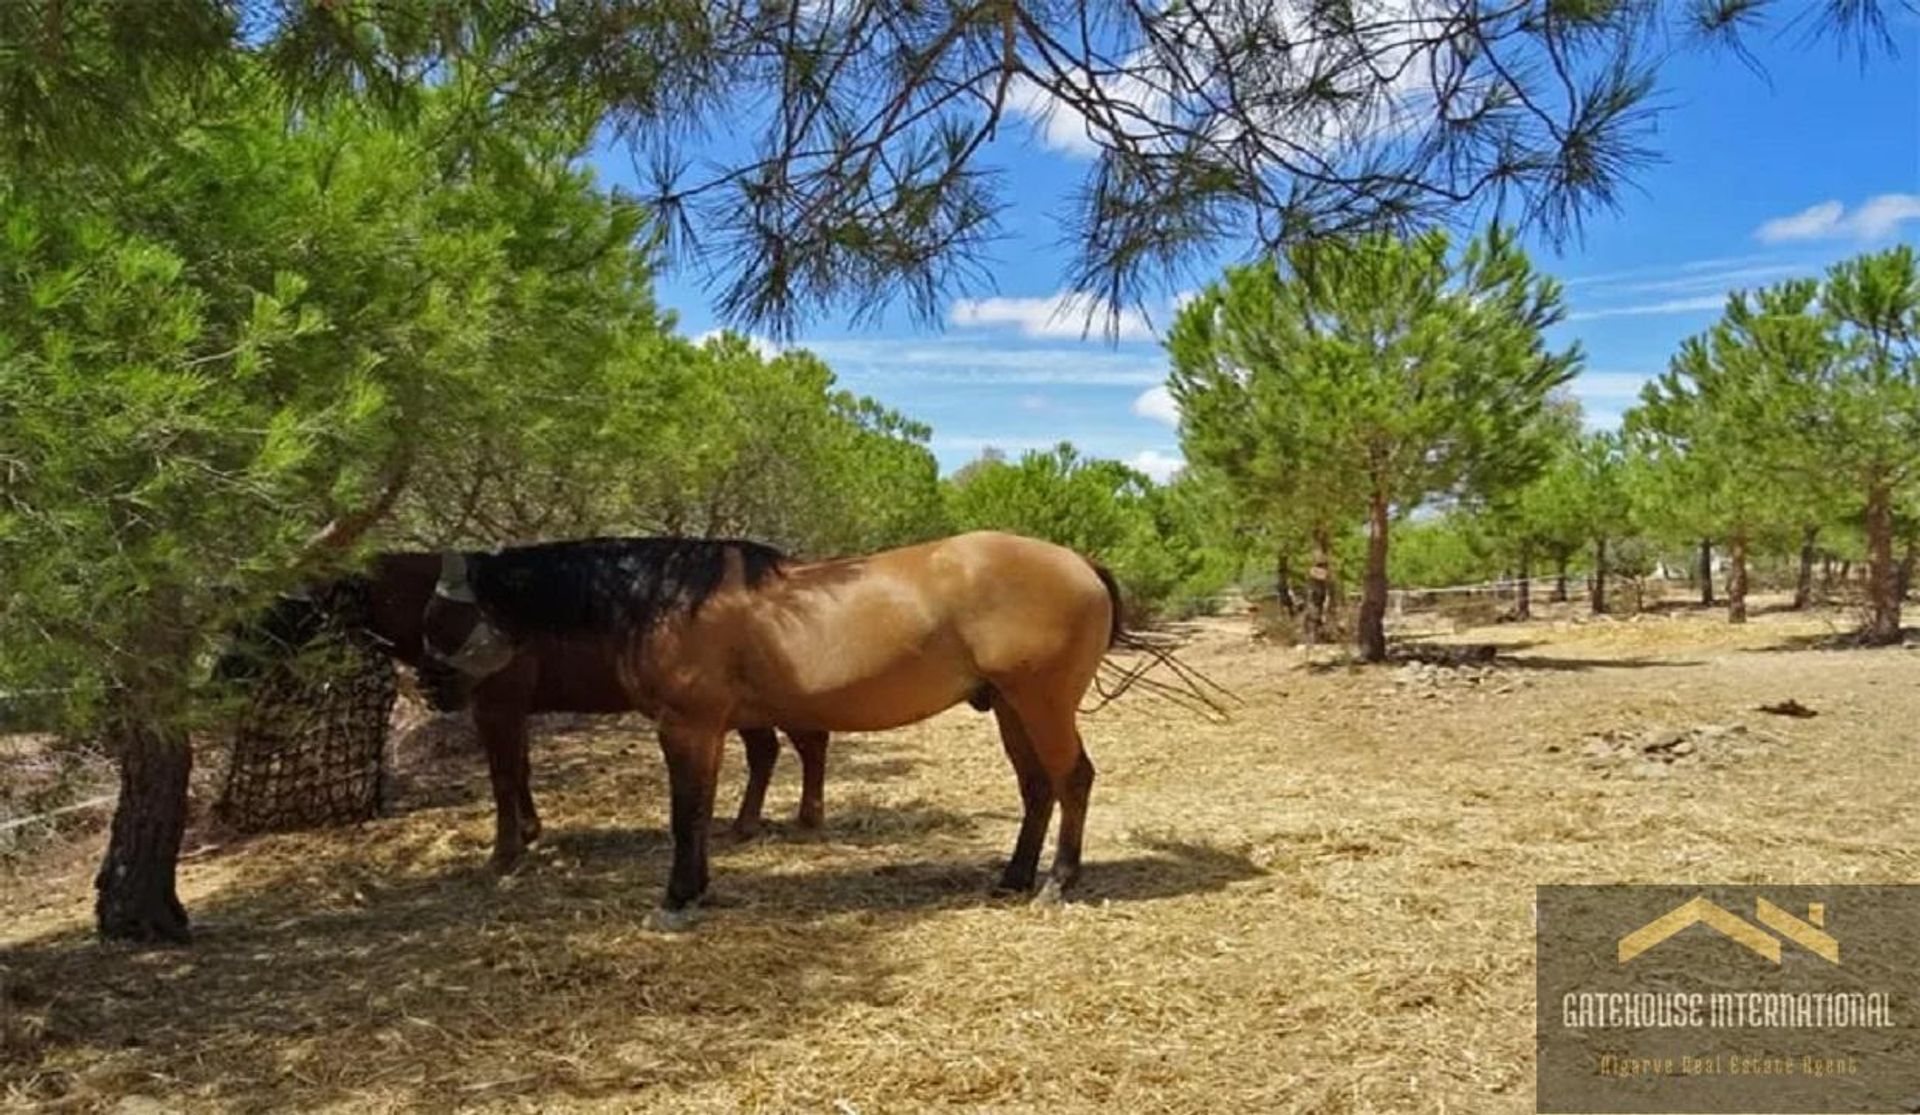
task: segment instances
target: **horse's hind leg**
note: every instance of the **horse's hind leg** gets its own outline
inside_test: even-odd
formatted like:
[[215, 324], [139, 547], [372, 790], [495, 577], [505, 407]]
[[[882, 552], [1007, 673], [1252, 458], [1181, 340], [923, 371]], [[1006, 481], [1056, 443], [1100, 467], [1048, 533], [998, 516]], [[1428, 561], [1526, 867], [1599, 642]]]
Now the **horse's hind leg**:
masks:
[[1020, 893], [1030, 892], [1034, 885], [1040, 854], [1051, 820], [1054, 792], [1044, 767], [1040, 763], [1022, 719], [1001, 697], [996, 697], [992, 706], [1000, 730], [1003, 746], [1017, 776], [1024, 809], [1022, 822], [1014, 849], [998, 885], [998, 889]]
[[524, 725], [519, 733], [517, 753], [518, 771], [518, 815], [522, 840], [528, 845], [538, 841], [542, 834], [542, 825], [536, 810], [531, 793], [530, 754], [530, 742]]
[[1057, 902], [1077, 880], [1080, 874], [1084, 828], [1090, 793], [1096, 772], [1075, 730], [1074, 737], [1077, 755], [1064, 780], [1055, 778], [1055, 792], [1061, 803], [1061, 821], [1054, 858], [1048, 881], [1036, 900]]
[[802, 828], [815, 829], [822, 827], [824, 820], [824, 779], [829, 733], [822, 731], [788, 731], [787, 735], [802, 763], [803, 785], [796, 823]]
[[735, 836], [746, 839], [757, 835], [760, 829], [765, 795], [779, 755], [779, 739], [773, 729], [741, 729], [738, 733], [744, 743], [748, 773], [748, 780], [732, 830]]
[[[1048, 879], [1035, 901], [1057, 901], [1076, 881], [1080, 871], [1084, 826], [1095, 772], [1077, 729], [1075, 703], [1060, 700], [1053, 694], [1015, 695], [1012, 703], [1031, 746], [1031, 750], [1052, 797], [1060, 803], [1061, 821], [1053, 860]], [[1023, 825], [1022, 838], [1028, 835]]]

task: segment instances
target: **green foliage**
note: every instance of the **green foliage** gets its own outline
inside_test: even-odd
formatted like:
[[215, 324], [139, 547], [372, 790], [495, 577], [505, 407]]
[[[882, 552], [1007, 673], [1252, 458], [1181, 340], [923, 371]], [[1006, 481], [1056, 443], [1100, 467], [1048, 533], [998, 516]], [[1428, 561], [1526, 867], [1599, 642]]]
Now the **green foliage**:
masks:
[[1207, 544], [1207, 517], [1215, 511], [1212, 494], [1196, 482], [1157, 486], [1143, 474], [1117, 461], [1084, 458], [1067, 442], [1049, 451], [1027, 451], [1016, 463], [988, 455], [957, 473], [947, 484], [947, 509], [956, 530], [996, 529], [1044, 539], [1075, 549], [1109, 566], [1120, 580], [1135, 612], [1189, 611], [1226, 585], [1228, 562]]
[[1899, 606], [1894, 547], [1920, 475], [1920, 275], [1912, 248], [1903, 246], [1837, 264], [1822, 283], [1800, 280], [1730, 297], [1724, 316], [1708, 332], [1685, 343], [1666, 374], [1648, 387], [1626, 423], [1649, 461], [1641, 497], [1647, 523], [1671, 539], [1726, 538], [1743, 554], [1749, 542], [1777, 549], [1795, 546], [1810, 528], [1835, 539], [1847, 535], [1847, 517], [1862, 518], [1871, 570], [1869, 636], [1877, 640], [1897, 639]]
[[864, 551], [943, 533], [946, 519], [926, 428], [836, 387], [827, 366], [804, 352], [765, 357], [736, 337], [697, 346], [669, 335], [650, 298], [645, 217], [577, 166], [584, 139], [544, 125], [473, 135], [460, 130], [467, 91], [456, 72], [407, 123], [345, 103], [293, 119], [240, 83], [229, 89], [218, 125], [189, 126], [109, 176], [113, 189], [78, 175], [11, 184], [0, 198], [0, 559], [0, 688], [77, 685], [81, 697], [68, 712], [84, 726], [112, 712], [99, 695], [135, 691], [165, 719], [191, 722], [193, 667], [232, 619], [296, 578], [349, 562], [356, 544], [491, 545], [572, 534], [667, 531], [754, 535], [812, 556]]
[[[419, 458], [525, 413], [526, 392], [633, 324], [652, 328], [643, 262], [629, 244], [640, 223], [631, 209], [592, 193], [561, 151], [535, 141], [463, 154], [447, 146], [434, 114], [401, 131], [346, 106], [288, 124], [278, 109], [233, 86], [217, 125], [187, 127], [100, 190], [76, 180], [23, 183], [7, 191], [0, 268], [9, 278], [0, 310], [0, 453], [8, 468], [0, 530], [0, 577], [14, 589], [0, 616], [0, 678], [69, 680], [139, 692], [170, 715], [183, 711], [188, 664], [231, 615], [302, 568], [334, 560], [391, 502]], [[500, 208], [574, 210], [564, 220], [508, 222]], [[575, 269], [555, 275], [549, 261], [570, 251]]]
[[1169, 388], [1182, 409], [1181, 437], [1187, 457], [1222, 476], [1246, 505], [1286, 524], [1275, 531], [1323, 537], [1365, 516], [1379, 542], [1369, 557], [1368, 596], [1375, 620], [1359, 627], [1370, 653], [1385, 653], [1378, 622], [1384, 608], [1387, 524], [1433, 499], [1481, 499], [1518, 485], [1538, 470], [1550, 447], [1543, 431], [1551, 393], [1571, 377], [1580, 357], [1577, 348], [1551, 353], [1540, 334], [1563, 315], [1558, 283], [1536, 274], [1510, 234], [1496, 227], [1453, 256], [1446, 234], [1436, 231], [1406, 241], [1384, 235], [1294, 247], [1284, 259], [1231, 269], [1181, 310], [1167, 341], [1173, 365]]
[[1252, 243], [1267, 251], [1343, 229], [1420, 227], [1491, 205], [1562, 241], [1651, 159], [1658, 70], [1673, 54], [1663, 43], [1733, 51], [1769, 17], [1823, 30], [1862, 47], [1887, 46], [1886, 3], [1873, 0], [1484, 3], [1479, 0], [1426, 0], [1404, 18], [1361, 18], [1355, 4], [746, 4], [659, 0], [11, 0], [0, 6], [0, 125], [18, 161], [38, 171], [72, 160], [111, 160], [196, 114], [203, 89], [245, 69], [308, 112], [351, 97], [403, 118], [421, 112], [429, 82], [462, 65], [485, 79], [462, 101], [463, 129], [476, 134], [558, 119], [628, 141], [674, 249], [702, 250], [721, 278], [720, 306], [733, 320], [782, 333], [833, 304], [870, 312], [897, 299], [933, 318], [945, 293], [973, 281], [1009, 200], [983, 152], [1039, 104], [1075, 121], [1077, 134], [1097, 150], [1066, 228], [1075, 250], [1067, 285], [1099, 294], [1108, 314], [1195, 261]]
[[1498, 578], [1510, 570], [1499, 554], [1492, 551], [1481, 524], [1462, 511], [1397, 525], [1388, 567], [1391, 584], [1403, 587], [1438, 587], [1481, 583]]
[[[940, 535], [946, 529], [936, 462], [925, 444], [930, 430], [866, 398], [836, 388], [831, 370], [808, 352], [762, 355], [746, 339], [728, 334], [699, 345], [659, 333], [635, 333], [605, 360], [576, 364], [529, 408], [519, 426], [481, 429], [471, 450], [450, 452], [428, 464], [403, 503], [399, 530], [417, 545], [495, 545], [544, 538], [610, 533], [751, 536], [803, 556], [822, 557], [870, 551]], [[539, 423], [548, 436], [501, 442]]]
[[[1647, 523], [1674, 539], [1785, 536], [1816, 513], [1824, 472], [1801, 427], [1821, 376], [1834, 358], [1833, 344], [1814, 311], [1818, 285], [1796, 280], [1751, 296], [1740, 292], [1730, 297], [1725, 317], [1704, 335], [1686, 340], [1665, 374], [1645, 388], [1641, 404], [1628, 415], [1627, 430], [1639, 438], [1654, 465], [1645, 505], [1659, 513]], [[1761, 476], [1778, 478], [1776, 483], [1754, 483]]]
[[948, 490], [948, 506], [956, 529], [998, 529], [1047, 540], [1104, 559], [1128, 539], [1152, 485], [1144, 475], [1116, 461], [1085, 458], [1067, 442], [1049, 451], [1028, 451], [1016, 462], [986, 460], [957, 477]]

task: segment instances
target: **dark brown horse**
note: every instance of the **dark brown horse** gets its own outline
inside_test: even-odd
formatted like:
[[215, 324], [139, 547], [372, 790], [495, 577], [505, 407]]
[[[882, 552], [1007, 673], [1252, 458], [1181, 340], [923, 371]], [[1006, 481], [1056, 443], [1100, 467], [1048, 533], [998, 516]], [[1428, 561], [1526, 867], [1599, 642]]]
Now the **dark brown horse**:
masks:
[[[634, 707], [617, 688], [595, 674], [592, 650], [566, 638], [530, 640], [501, 679], [472, 693], [471, 716], [488, 761], [496, 802], [495, 868], [510, 871], [542, 830], [530, 791], [526, 717], [535, 712], [624, 712]], [[442, 568], [440, 554], [394, 552], [377, 555], [365, 573], [317, 586], [302, 595], [285, 597], [238, 633], [238, 648], [220, 668], [228, 677], [246, 674], [245, 656], [288, 653], [312, 640], [329, 617], [366, 631], [394, 657], [418, 670], [437, 704], [447, 711], [464, 706], [468, 687], [454, 684], [446, 668], [423, 652], [422, 621]], [[779, 755], [779, 740], [772, 727], [741, 728], [750, 773], [733, 828], [738, 835], [751, 836], [759, 832], [765, 795]], [[802, 763], [803, 781], [797, 824], [811, 829], [823, 824], [827, 732], [791, 730], [787, 734]]]
[[[723, 738], [729, 730], [875, 731], [914, 723], [964, 700], [993, 710], [1025, 804], [1023, 822], [1000, 885], [1030, 891], [1056, 799], [1063, 815], [1045, 898], [1057, 898], [1078, 876], [1087, 803], [1094, 773], [1077, 729], [1077, 709], [1110, 647], [1121, 639], [1118, 591], [1109, 575], [1070, 549], [1007, 534], [975, 533], [856, 559], [803, 565], [750, 542], [605, 538], [443, 558], [424, 619], [423, 645], [450, 697], [466, 689], [480, 706], [524, 704], [545, 685], [581, 705], [638, 709], [655, 720], [670, 779], [673, 863], [658, 923], [670, 927], [708, 888], [707, 835]], [[525, 802], [525, 764], [496, 763], [496, 800], [504, 819]], [[520, 828], [503, 819], [498, 832], [510, 851]]]

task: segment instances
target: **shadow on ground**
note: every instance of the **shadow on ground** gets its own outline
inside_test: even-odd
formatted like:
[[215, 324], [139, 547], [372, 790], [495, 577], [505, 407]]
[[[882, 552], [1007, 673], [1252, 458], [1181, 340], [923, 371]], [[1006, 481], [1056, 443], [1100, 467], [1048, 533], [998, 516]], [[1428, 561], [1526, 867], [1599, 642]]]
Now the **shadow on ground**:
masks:
[[[898, 861], [722, 844], [715, 848], [715, 902], [692, 933], [664, 936], [644, 926], [666, 872], [670, 841], [658, 827], [558, 831], [525, 872], [498, 883], [480, 866], [483, 850], [416, 825], [406, 833], [385, 832], [371, 855], [314, 846], [246, 867], [224, 890], [195, 902], [197, 939], [190, 948], [139, 953], [66, 933], [0, 953], [0, 1096], [85, 1107], [140, 1093], [180, 1104], [266, 1111], [338, 1105], [455, 1107], [512, 1097], [643, 1098], [648, 1089], [685, 1087], [849, 1007], [891, 1006], [912, 969], [888, 943], [920, 919], [948, 910], [989, 909], [1014, 920], [1043, 916], [989, 890], [1000, 864], [952, 841], [902, 839]], [[1082, 899], [1120, 904], [1212, 891], [1262, 872], [1243, 856], [1198, 843], [1163, 842], [1126, 857], [1088, 862]], [[951, 811], [911, 809], [894, 837], [975, 822]], [[824, 839], [846, 844], [849, 831], [831, 825]]]
[[1834, 651], [1882, 649], [1896, 651], [1920, 644], [1920, 629], [1908, 628], [1902, 630], [1901, 639], [1890, 643], [1875, 644], [1865, 641], [1858, 630], [1830, 631], [1784, 636], [1772, 644], [1748, 649], [1754, 653], [1778, 653], [1804, 651]]
[[1564, 672], [1583, 672], [1609, 670], [1632, 670], [1699, 667], [1704, 664], [1697, 660], [1649, 657], [1615, 657], [1601, 658], [1563, 657], [1526, 654], [1509, 656], [1503, 654], [1496, 659], [1496, 666], [1524, 670]]

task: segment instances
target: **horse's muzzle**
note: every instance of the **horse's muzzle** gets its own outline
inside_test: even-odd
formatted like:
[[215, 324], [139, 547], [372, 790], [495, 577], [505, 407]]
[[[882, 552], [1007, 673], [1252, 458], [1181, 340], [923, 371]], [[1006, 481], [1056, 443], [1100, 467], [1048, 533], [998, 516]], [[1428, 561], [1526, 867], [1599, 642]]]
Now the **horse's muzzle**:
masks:
[[433, 710], [444, 713], [462, 711], [470, 705], [474, 681], [441, 662], [430, 660], [417, 668], [422, 688]]

